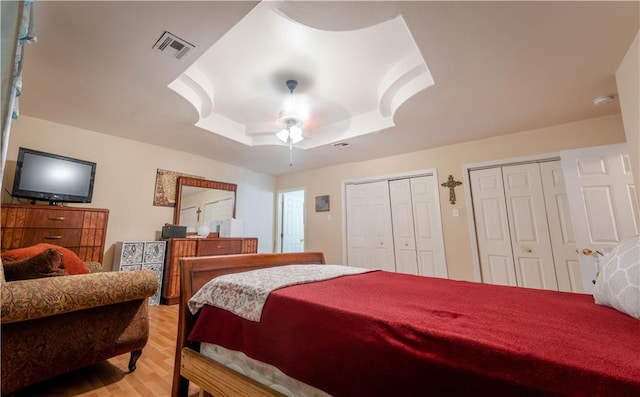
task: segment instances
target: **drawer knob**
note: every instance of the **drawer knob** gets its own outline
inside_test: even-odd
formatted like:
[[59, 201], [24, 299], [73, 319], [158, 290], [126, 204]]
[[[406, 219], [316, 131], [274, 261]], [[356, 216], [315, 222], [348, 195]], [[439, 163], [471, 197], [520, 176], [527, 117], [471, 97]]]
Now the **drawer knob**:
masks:
[[53, 236], [45, 236], [44, 238], [48, 240], [55, 240], [62, 239], [62, 236], [60, 235], [57, 235]]
[[52, 221], [64, 221], [65, 219], [65, 217], [63, 216], [49, 216], [48, 219]]
[[223, 245], [218, 245], [217, 247], [218, 249], [222, 249], [226, 247]]

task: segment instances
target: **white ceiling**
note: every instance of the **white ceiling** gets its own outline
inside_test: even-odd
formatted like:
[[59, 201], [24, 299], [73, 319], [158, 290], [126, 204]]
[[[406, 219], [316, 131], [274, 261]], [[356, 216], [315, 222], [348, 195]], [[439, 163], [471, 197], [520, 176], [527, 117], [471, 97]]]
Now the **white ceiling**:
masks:
[[[380, 157], [607, 115], [621, 112], [618, 101], [595, 107], [591, 101], [597, 95], [616, 94], [615, 71], [640, 27], [640, 3], [634, 2], [362, 2], [286, 2], [281, 9], [289, 18], [319, 30], [342, 31], [360, 29], [402, 16], [436, 84], [410, 97], [395, 112], [392, 126], [373, 134], [345, 138], [352, 146], [340, 150], [328, 143], [306, 149], [294, 147], [294, 163], [290, 168], [288, 147], [280, 145], [250, 146], [195, 126], [200, 117], [194, 105], [167, 87], [250, 12], [256, 1], [60, 2], [39, 0], [35, 4], [38, 43], [26, 48], [21, 114], [108, 134], [160, 145], [274, 175], [331, 165]], [[303, 65], [305, 72], [301, 74], [284, 54], [282, 66], [265, 68], [266, 60], [248, 55], [241, 73], [234, 73], [234, 67], [221, 67], [217, 78], [239, 87], [247, 86], [247, 73], [259, 75], [286, 94], [285, 79], [298, 78], [301, 95], [307, 85], [322, 84], [325, 70], [317, 71], [313, 63]], [[195, 45], [194, 49], [181, 61], [151, 48], [165, 30]], [[247, 95], [245, 90], [225, 89], [225, 95]], [[267, 96], [260, 84], [255, 84], [254, 97]], [[339, 71], [344, 60], [337, 56], [332, 60]], [[234, 100], [250, 104], [251, 98], [239, 97]], [[239, 50], [249, 44], [236, 39]], [[366, 79], [365, 69], [357, 78]], [[381, 42], [381, 48], [394, 44]]]
[[[268, 1], [259, 4], [168, 86], [191, 103], [198, 112], [197, 126], [247, 145], [285, 145], [274, 135], [291, 119], [301, 126], [306, 139], [295, 146], [305, 149], [328, 145], [392, 127], [394, 113], [409, 98], [435, 84], [402, 16], [389, 11], [378, 17], [382, 22], [359, 29], [339, 30], [317, 29], [317, 22], [324, 22], [319, 13], [310, 18], [298, 17], [300, 7], [309, 7], [311, 3], [293, 3], [278, 1]], [[286, 84], [287, 80], [296, 82], [290, 90]], [[247, 59], [259, 59], [259, 67], [254, 63]], [[171, 49], [172, 53], [183, 54], [180, 50]], [[228, 76], [243, 76], [230, 80]]]

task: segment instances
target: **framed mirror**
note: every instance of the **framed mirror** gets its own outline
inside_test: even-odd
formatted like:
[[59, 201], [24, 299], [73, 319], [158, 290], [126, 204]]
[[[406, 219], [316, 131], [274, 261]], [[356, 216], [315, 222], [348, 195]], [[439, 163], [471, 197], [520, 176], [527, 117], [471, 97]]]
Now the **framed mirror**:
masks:
[[219, 226], [225, 219], [235, 218], [237, 184], [233, 184], [197, 178], [180, 176], [177, 180], [176, 201], [173, 225], [187, 226], [187, 234], [195, 234], [200, 226], [207, 226], [210, 232], [219, 232]]

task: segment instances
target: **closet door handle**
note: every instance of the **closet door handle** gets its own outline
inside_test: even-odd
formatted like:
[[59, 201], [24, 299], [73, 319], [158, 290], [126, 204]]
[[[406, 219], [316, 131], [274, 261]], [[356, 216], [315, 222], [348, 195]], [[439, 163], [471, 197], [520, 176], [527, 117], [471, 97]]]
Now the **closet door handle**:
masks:
[[523, 251], [527, 253], [531, 253], [532, 251], [532, 249], [528, 247], [524, 248], [523, 247]]

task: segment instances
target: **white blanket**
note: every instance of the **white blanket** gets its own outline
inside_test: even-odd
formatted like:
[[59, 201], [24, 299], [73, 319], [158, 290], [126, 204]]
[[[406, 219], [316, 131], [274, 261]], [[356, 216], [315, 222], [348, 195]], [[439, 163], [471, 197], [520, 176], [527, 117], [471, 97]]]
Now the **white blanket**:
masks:
[[331, 279], [347, 275], [360, 274], [373, 270], [339, 265], [286, 265], [224, 275], [211, 280], [200, 289], [188, 302], [189, 310], [194, 314], [205, 305], [215, 306], [231, 312], [250, 321], [259, 322], [264, 304], [270, 293], [277, 289], [289, 286], [306, 283]]

